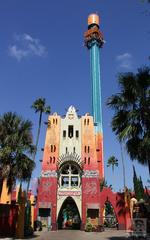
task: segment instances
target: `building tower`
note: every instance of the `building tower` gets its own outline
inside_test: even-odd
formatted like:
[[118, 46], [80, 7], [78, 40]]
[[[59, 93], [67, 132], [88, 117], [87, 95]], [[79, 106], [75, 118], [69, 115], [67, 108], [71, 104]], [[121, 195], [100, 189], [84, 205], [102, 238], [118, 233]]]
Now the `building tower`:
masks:
[[37, 205], [39, 218], [48, 225], [51, 225], [52, 230], [70, 228], [77, 229], [85, 229], [87, 218], [94, 219], [94, 223], [98, 225], [100, 217], [101, 208], [100, 201], [100, 180], [104, 178], [103, 159], [103, 152], [102, 117], [101, 110], [100, 77], [99, 54], [99, 50], [103, 43], [103, 38], [101, 33], [99, 30], [99, 17], [96, 15], [90, 15], [88, 19], [88, 30], [85, 34], [85, 45], [90, 49], [91, 61], [92, 93], [92, 113], [91, 117], [87, 112], [84, 116], [78, 116], [77, 112], [74, 106], [70, 106], [67, 111], [65, 116], [61, 116], [56, 113], [49, 116], [44, 149], [41, 175], [39, 180]]
[[89, 49], [90, 53], [90, 61], [91, 87], [92, 95], [91, 100], [92, 98], [91, 106], [92, 114], [94, 122], [96, 139], [97, 149], [97, 158], [99, 162], [99, 169], [101, 174], [101, 178], [104, 178], [104, 174], [103, 153], [103, 138], [102, 117], [101, 96], [101, 89], [100, 68], [100, 48], [103, 46], [104, 42], [103, 35], [101, 31], [99, 30], [99, 26], [100, 20], [98, 15], [96, 14], [90, 14], [88, 18], [88, 29], [85, 33], [84, 36], [85, 46]]

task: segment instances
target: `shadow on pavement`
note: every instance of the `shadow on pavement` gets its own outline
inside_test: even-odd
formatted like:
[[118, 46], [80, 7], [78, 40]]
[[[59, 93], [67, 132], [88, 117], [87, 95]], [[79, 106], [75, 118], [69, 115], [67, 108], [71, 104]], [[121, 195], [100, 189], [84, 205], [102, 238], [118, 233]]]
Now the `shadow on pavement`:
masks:
[[126, 240], [127, 238], [126, 237], [118, 236], [114, 236], [112, 237], [107, 238], [110, 240]]
[[34, 235], [26, 237], [23, 238], [25, 239], [32, 239], [36, 238], [40, 236], [39, 234], [34, 234]]

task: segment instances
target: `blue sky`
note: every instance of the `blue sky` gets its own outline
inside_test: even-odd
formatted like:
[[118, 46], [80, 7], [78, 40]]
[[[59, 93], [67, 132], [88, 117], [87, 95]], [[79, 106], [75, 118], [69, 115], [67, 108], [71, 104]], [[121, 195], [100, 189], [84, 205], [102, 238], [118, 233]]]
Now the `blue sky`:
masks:
[[[139, 0], [91, 0], [82, 1], [80, 0], [63, 0], [59, 1], [41, 0], [32, 0], [28, 1], [22, 0], [0, 0], [0, 82], [1, 86], [0, 103], [0, 115], [7, 111], [14, 111], [26, 118], [32, 119], [34, 125], [33, 132], [35, 140], [38, 119], [38, 115], [36, 115], [30, 107], [34, 100], [41, 96], [45, 97], [53, 112], [56, 112], [61, 115], [65, 115], [65, 109], [72, 105], [79, 109], [80, 115], [90, 112], [90, 83], [89, 52], [83, 45], [83, 35], [87, 28], [87, 18], [90, 13], [97, 12], [101, 18], [101, 23], [100, 27], [103, 33], [106, 42], [101, 52], [102, 103], [103, 109], [104, 149], [104, 159], [106, 167], [107, 160], [111, 155], [115, 155], [119, 160], [119, 166], [116, 170], [116, 190], [123, 188], [122, 171], [120, 152], [120, 147], [115, 136], [110, 127], [112, 112], [107, 108], [106, 103], [107, 98], [118, 91], [117, 80], [117, 73], [127, 71], [135, 71], [140, 66], [150, 63], [148, 59], [150, 52], [149, 41], [150, 43], [150, 5]], [[132, 188], [132, 162], [125, 153], [126, 178], [127, 186]], [[144, 183], [147, 184], [148, 174], [148, 169], [134, 162], [138, 175], [141, 175]], [[43, 123], [37, 157], [37, 162], [42, 156], [40, 149], [44, 144], [46, 127]], [[109, 184], [114, 182], [111, 169], [105, 168], [105, 176]], [[33, 176], [38, 176], [40, 173], [40, 164], [39, 162]]]

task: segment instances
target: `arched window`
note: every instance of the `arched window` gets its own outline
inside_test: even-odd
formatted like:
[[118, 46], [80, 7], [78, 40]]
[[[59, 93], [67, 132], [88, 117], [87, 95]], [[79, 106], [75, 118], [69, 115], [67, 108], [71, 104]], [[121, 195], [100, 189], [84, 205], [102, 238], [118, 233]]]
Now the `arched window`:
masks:
[[51, 152], [53, 152], [53, 145], [51, 145]]
[[71, 138], [73, 137], [73, 131], [74, 133], [73, 126], [74, 125], [69, 125], [68, 128], [68, 137]]
[[54, 152], [56, 152], [56, 146], [54, 144]]
[[74, 189], [74, 188], [76, 189], [80, 187], [80, 182], [81, 184], [79, 170], [77, 166], [73, 165], [70, 163], [66, 164], [60, 169], [60, 176], [59, 180], [60, 186], [61, 188]]
[[66, 132], [67, 131], [63, 130], [63, 138], [66, 138]]

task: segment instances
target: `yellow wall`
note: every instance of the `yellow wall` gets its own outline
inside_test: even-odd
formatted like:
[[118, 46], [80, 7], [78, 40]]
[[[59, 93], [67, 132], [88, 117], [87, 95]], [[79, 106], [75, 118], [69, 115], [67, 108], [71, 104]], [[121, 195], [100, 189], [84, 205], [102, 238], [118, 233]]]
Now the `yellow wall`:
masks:
[[0, 203], [6, 204], [6, 203], [10, 204], [11, 202], [11, 194], [8, 194], [7, 180], [5, 180], [7, 179], [3, 180], [2, 192], [1, 193]]

